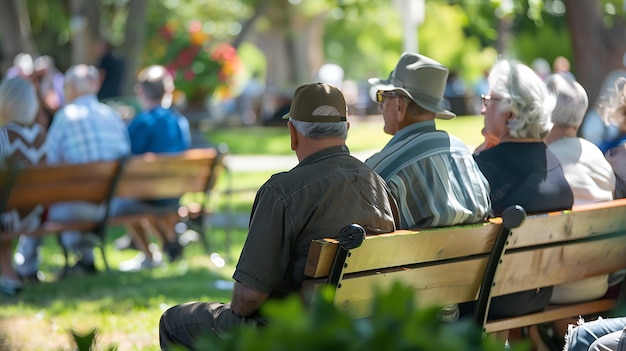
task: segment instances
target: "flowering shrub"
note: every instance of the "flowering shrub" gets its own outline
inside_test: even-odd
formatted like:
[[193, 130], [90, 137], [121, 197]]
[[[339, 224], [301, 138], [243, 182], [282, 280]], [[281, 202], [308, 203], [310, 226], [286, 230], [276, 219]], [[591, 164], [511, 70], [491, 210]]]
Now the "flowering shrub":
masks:
[[147, 52], [152, 58], [152, 63], [164, 65], [174, 76], [176, 90], [183, 93], [188, 101], [200, 101], [214, 94], [222, 96], [230, 96], [235, 83], [237, 74], [241, 71], [242, 65], [235, 48], [226, 42], [214, 42], [209, 35], [202, 30], [202, 25], [200, 21], [194, 20], [186, 28], [178, 26], [175, 22], [169, 22], [159, 28], [158, 32], [148, 43]]

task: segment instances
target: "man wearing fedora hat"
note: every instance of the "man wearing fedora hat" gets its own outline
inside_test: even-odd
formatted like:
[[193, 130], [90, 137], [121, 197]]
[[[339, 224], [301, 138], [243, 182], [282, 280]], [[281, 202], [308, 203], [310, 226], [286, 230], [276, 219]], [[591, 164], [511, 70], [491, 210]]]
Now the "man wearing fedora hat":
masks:
[[451, 119], [456, 115], [441, 106], [448, 73], [447, 68], [435, 60], [419, 54], [403, 53], [394, 69], [386, 80], [375, 78], [369, 80], [385, 122], [384, 131], [394, 136], [383, 149], [365, 162], [386, 180], [397, 202], [400, 212], [400, 229], [436, 227], [479, 222], [485, 219], [490, 211], [489, 185], [475, 162], [471, 153], [460, 140], [444, 131], [436, 130], [434, 118]]
[[163, 314], [160, 321], [160, 344], [164, 350], [173, 345], [182, 345], [192, 349], [196, 338], [205, 333], [221, 334], [236, 326], [243, 324], [259, 325], [265, 322], [257, 311], [268, 298], [282, 298], [300, 291], [304, 276], [304, 269], [311, 240], [334, 235], [338, 238], [341, 228], [352, 223], [360, 224], [368, 234], [391, 232], [396, 228], [397, 208], [391, 192], [383, 179], [362, 162], [350, 155], [345, 143], [348, 128], [346, 103], [343, 94], [334, 86], [322, 82], [300, 86], [295, 92], [290, 111], [286, 116], [291, 138], [291, 146], [300, 161], [291, 171], [274, 174], [258, 191], [252, 209], [248, 234], [233, 276], [235, 283], [231, 303], [189, 303], [172, 307]]

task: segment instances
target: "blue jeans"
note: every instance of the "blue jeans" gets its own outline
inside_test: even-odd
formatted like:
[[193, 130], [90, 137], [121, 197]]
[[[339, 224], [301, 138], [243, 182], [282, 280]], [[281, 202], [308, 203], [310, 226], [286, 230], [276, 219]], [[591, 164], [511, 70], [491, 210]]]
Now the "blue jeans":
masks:
[[[570, 325], [568, 332], [565, 337], [566, 342], [566, 346], [565, 350], [570, 351], [592, 351], [600, 350], [604, 351], [609, 350], [617, 350], [617, 348], [613, 349], [609, 348], [590, 348], [594, 343], [595, 347], [600, 347], [599, 344], [608, 341], [608, 335], [618, 331], [620, 333], [626, 326], [626, 317], [621, 318], [617, 318], [599, 319], [591, 322], [581, 323], [577, 326]], [[595, 341], [607, 335], [607, 339], [603, 339], [597, 343]], [[621, 336], [617, 334], [612, 336], [614, 338]]]
[[590, 346], [589, 351], [626, 351], [626, 333], [622, 330], [621, 330], [603, 336], [597, 340]]

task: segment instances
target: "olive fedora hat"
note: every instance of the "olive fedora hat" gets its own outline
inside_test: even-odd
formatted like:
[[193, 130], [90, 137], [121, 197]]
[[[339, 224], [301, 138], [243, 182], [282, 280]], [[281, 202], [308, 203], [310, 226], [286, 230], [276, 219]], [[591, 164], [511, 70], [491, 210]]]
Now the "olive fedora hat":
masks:
[[456, 115], [442, 107], [443, 97], [449, 72], [445, 66], [438, 62], [428, 57], [419, 54], [411, 53], [403, 53], [396, 66], [387, 79], [371, 78], [368, 81], [374, 92], [379, 90], [388, 91], [399, 91], [426, 110], [434, 112], [437, 118], [446, 119], [452, 119]]

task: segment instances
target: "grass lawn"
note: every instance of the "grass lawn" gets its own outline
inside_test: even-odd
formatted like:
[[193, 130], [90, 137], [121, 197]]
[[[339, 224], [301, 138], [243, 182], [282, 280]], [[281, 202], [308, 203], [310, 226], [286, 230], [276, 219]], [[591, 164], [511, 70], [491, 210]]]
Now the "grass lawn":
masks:
[[[41, 269], [46, 275], [46, 282], [28, 287], [17, 297], [0, 296], [0, 350], [38, 350], [55, 351], [76, 349], [70, 338], [70, 330], [86, 333], [95, 327], [98, 331], [97, 346], [93, 350], [106, 350], [108, 345], [117, 344], [119, 350], [158, 350], [158, 323], [161, 313], [171, 305], [193, 300], [216, 301], [229, 301], [231, 293], [229, 282], [246, 235], [245, 228], [210, 228], [209, 236], [213, 250], [227, 260], [222, 268], [196, 243], [186, 248], [184, 260], [154, 270], [136, 273], [123, 273], [115, 271], [120, 261], [134, 257], [135, 251], [118, 251], [109, 244], [106, 246], [107, 256], [113, 270], [93, 276], [68, 278], [62, 281], [54, 281], [54, 273], [63, 266], [62, 252], [54, 237], [46, 237], [42, 251], [43, 263]], [[247, 127], [213, 130], [207, 134], [214, 143], [227, 142], [232, 154], [254, 154], [292, 155], [289, 145], [289, 136], [286, 128]], [[218, 212], [229, 211], [246, 214], [250, 211], [256, 190], [273, 172], [263, 171], [231, 174], [219, 178], [211, 205]], [[369, 116], [366, 121], [356, 119], [352, 122], [347, 143], [353, 152], [379, 149], [391, 138], [382, 131], [382, 117]], [[437, 121], [438, 127], [456, 135], [472, 148], [481, 142], [482, 116], [456, 118], [450, 121]], [[108, 240], [112, 241], [124, 232], [124, 228], [114, 227], [109, 230]], [[247, 189], [230, 195], [224, 193], [223, 189]], [[100, 270], [104, 268], [101, 258], [97, 257], [97, 265]], [[227, 233], [230, 238], [229, 250], [225, 252]]]
[[[217, 128], [208, 132], [207, 137], [214, 143], [226, 143], [231, 153], [252, 155], [261, 154], [284, 155], [292, 155], [294, 151], [290, 150], [290, 137], [286, 127], [271, 127], [250, 126], [246, 127]], [[382, 116], [369, 116], [365, 118], [360, 117], [351, 119], [351, 125], [346, 142], [352, 152], [380, 149], [388, 142], [391, 136], [384, 133]], [[482, 143], [482, 136], [480, 132], [483, 126], [483, 116], [460, 116], [451, 120], [436, 120], [437, 127], [458, 137], [466, 143], [471, 149]]]

